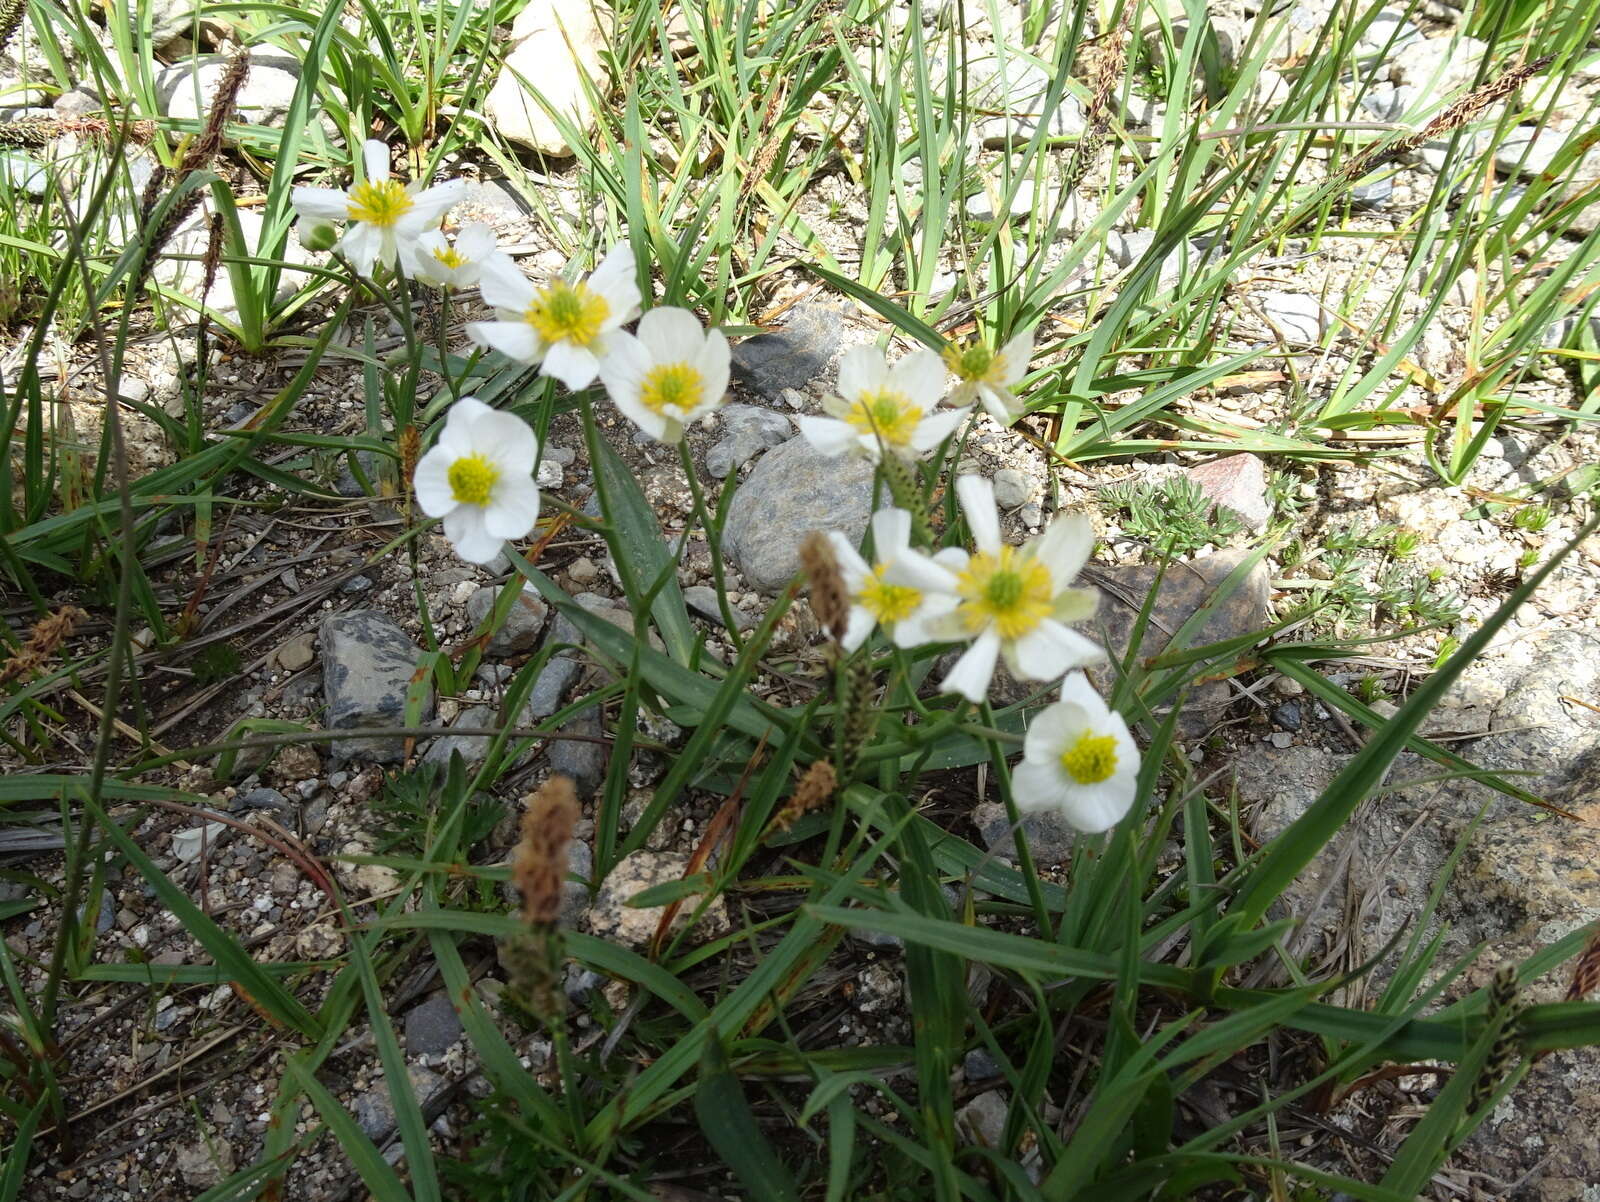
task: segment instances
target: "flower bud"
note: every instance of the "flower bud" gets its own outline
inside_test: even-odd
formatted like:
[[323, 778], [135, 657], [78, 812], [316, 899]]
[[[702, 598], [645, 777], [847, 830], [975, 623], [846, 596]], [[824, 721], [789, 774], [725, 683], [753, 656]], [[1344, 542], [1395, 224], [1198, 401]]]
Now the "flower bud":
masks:
[[314, 252], [324, 252], [332, 249], [337, 239], [337, 231], [332, 223], [324, 220], [302, 219], [299, 226], [299, 240], [306, 250]]

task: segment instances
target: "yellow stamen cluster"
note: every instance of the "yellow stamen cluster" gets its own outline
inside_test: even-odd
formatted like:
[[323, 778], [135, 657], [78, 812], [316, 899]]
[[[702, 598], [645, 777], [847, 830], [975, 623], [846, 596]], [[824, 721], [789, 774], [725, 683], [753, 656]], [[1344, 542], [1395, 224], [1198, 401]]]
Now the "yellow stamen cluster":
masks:
[[575, 285], [557, 280], [541, 292], [525, 313], [525, 319], [546, 343], [555, 343], [565, 340], [581, 347], [588, 347], [600, 336], [602, 327], [609, 313], [609, 305], [603, 296], [593, 292], [581, 283]]
[[639, 402], [653, 412], [670, 416], [686, 414], [694, 409], [703, 399], [705, 388], [702, 374], [687, 362], [655, 366], [646, 374], [641, 384]]
[[471, 454], [458, 459], [448, 468], [447, 479], [454, 499], [460, 503], [483, 506], [488, 504], [494, 486], [500, 475], [500, 469], [483, 454]]
[[992, 626], [1003, 640], [1014, 640], [1032, 631], [1052, 612], [1053, 582], [1048, 568], [1034, 557], [1020, 555], [1014, 547], [1002, 546], [997, 554], [976, 553], [958, 577], [957, 590], [962, 600], [958, 612], [969, 632], [975, 636]]
[[414, 201], [402, 183], [392, 178], [365, 182], [352, 187], [347, 200], [347, 212], [350, 220], [390, 229], [413, 207]]
[[887, 565], [878, 565], [856, 595], [855, 601], [881, 624], [888, 625], [904, 620], [913, 614], [922, 601], [922, 592], [916, 588], [885, 583], [884, 576]]
[[1098, 735], [1086, 730], [1060, 756], [1061, 767], [1073, 781], [1081, 785], [1098, 784], [1108, 779], [1115, 772], [1118, 761], [1115, 735]]
[[436, 261], [446, 268], [455, 269], [465, 266], [468, 260], [464, 257], [453, 247], [435, 249], [432, 253]]
[[874, 435], [890, 446], [904, 446], [908, 444], [923, 414], [922, 409], [903, 393], [891, 391], [861, 394], [845, 414], [843, 420], [864, 434]]
[[965, 381], [978, 382], [985, 380], [993, 373], [998, 357], [979, 341], [968, 344], [952, 344], [943, 351], [942, 358], [952, 374]]

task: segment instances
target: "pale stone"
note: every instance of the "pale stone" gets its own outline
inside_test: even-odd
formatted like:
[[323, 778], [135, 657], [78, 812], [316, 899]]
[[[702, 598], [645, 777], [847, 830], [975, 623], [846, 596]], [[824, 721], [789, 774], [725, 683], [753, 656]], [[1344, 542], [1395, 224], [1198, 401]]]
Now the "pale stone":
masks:
[[511, 48], [484, 105], [485, 114], [500, 134], [511, 141], [552, 157], [569, 157], [575, 152], [551, 114], [551, 109], [581, 129], [593, 128], [593, 112], [589, 93], [590, 85], [603, 92], [607, 86], [601, 56], [608, 42], [591, 0], [534, 0], [516, 17], [511, 30]]

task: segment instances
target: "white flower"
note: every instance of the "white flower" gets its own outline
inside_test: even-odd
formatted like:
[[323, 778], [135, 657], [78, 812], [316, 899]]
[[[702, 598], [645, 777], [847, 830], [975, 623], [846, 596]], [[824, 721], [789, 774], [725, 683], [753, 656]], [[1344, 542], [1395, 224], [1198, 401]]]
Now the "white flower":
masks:
[[479, 286], [484, 301], [496, 308], [499, 320], [468, 323], [466, 332], [475, 341], [523, 363], [542, 363], [541, 373], [558, 379], [570, 390], [576, 391], [592, 384], [619, 326], [638, 315], [641, 298], [632, 251], [625, 243], [615, 246], [587, 279], [572, 284], [559, 276], [542, 289], [536, 289], [509, 260], [491, 259], [484, 267]]
[[416, 183], [405, 185], [390, 177], [388, 148], [382, 141], [368, 140], [363, 149], [366, 178], [346, 192], [328, 188], [297, 186], [292, 192], [292, 205], [304, 218], [349, 222], [338, 246], [363, 276], [370, 276], [376, 264], [392, 267], [404, 256], [409, 263], [417, 240], [427, 230], [438, 225], [447, 210], [463, 196], [466, 182], [458, 179], [423, 189]]
[[958, 549], [935, 560], [909, 550], [886, 571], [885, 580], [955, 597], [958, 603], [951, 613], [929, 622], [929, 632], [940, 639], [973, 639], [972, 644], [942, 681], [942, 688], [976, 703], [985, 700], [998, 657], [1003, 655], [1009, 671], [1020, 680], [1048, 680], [1106, 657], [1102, 647], [1064, 624], [1092, 616], [1099, 596], [1093, 590], [1069, 587], [1091, 552], [1093, 540], [1088, 520], [1078, 515], [1057, 519], [1041, 534], [1019, 548], [1003, 544], [991, 481], [968, 474], [957, 479], [956, 489], [977, 550], [972, 554]]
[[[874, 513], [871, 522], [874, 545], [874, 562], [870, 566], [839, 531], [828, 532], [850, 601], [848, 622], [841, 646], [848, 653], [859, 647], [876, 626], [882, 625], [897, 647], [908, 648], [934, 641], [926, 629], [929, 620], [949, 613], [957, 603], [955, 598], [941, 593], [930, 593], [913, 586], [889, 583], [885, 579], [888, 569], [910, 550], [911, 514], [899, 508], [883, 508]], [[948, 552], [940, 552], [935, 561], [949, 562]]]
[[831, 456], [854, 450], [876, 462], [882, 447], [903, 458], [913, 459], [937, 447], [952, 434], [966, 414], [966, 409], [935, 412], [947, 373], [938, 355], [928, 350], [916, 350], [890, 366], [880, 348], [859, 345], [845, 352], [839, 365], [838, 396], [825, 399], [821, 405], [829, 417], [799, 416], [800, 431], [818, 451]]
[[538, 460], [538, 444], [532, 429], [516, 416], [496, 410], [473, 397], [463, 397], [452, 405], [437, 443], [417, 462], [412, 485], [420, 508], [431, 517], [442, 518], [445, 533], [462, 559], [477, 564], [487, 563], [498, 554], [505, 540], [523, 537], [535, 526], [541, 501], [532, 476]]
[[725, 336], [718, 329], [703, 330], [697, 318], [684, 308], [660, 307], [646, 313], [637, 326], [637, 336], [618, 330], [609, 337], [607, 354], [600, 364], [600, 375], [616, 406], [649, 436], [673, 444], [681, 440], [685, 425], [719, 406], [727, 393], [730, 371], [730, 350]]
[[1125, 816], [1135, 800], [1140, 761], [1138, 751], [1123, 717], [1109, 709], [1081, 672], [1073, 672], [1063, 680], [1061, 700], [1038, 713], [1026, 733], [1023, 760], [1013, 773], [1012, 786], [1017, 808], [1022, 811], [1058, 810], [1072, 827], [1091, 834], [1108, 830]]
[[996, 351], [992, 351], [980, 341], [949, 346], [943, 353], [943, 360], [959, 381], [948, 400], [952, 404], [968, 405], [976, 401], [997, 421], [1006, 426], [1014, 424], [1023, 413], [1023, 405], [1012, 389], [1026, 376], [1033, 349], [1033, 333], [1029, 331], [1015, 336]]
[[409, 271], [413, 278], [437, 288], [458, 291], [474, 287], [479, 281], [484, 264], [494, 256], [501, 255], [493, 230], [486, 223], [474, 222], [463, 226], [450, 244], [441, 230], [431, 229], [419, 236], [412, 249]]

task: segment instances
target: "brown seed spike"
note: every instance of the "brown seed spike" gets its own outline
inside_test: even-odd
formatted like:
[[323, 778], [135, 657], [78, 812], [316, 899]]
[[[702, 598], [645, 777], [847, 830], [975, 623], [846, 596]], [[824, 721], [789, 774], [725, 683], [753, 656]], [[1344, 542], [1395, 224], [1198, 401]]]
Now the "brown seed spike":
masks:
[[1600, 985], [1600, 926], [1597, 926], [1576, 963], [1572, 980], [1565, 998], [1568, 1002], [1586, 1000]]
[[514, 852], [512, 864], [512, 878], [523, 898], [523, 916], [531, 927], [553, 927], [560, 916], [562, 890], [568, 870], [568, 849], [581, 811], [572, 780], [565, 776], [552, 776], [528, 797], [521, 827], [521, 838]]
[[800, 558], [809, 586], [811, 608], [821, 625], [837, 641], [842, 641], [848, 624], [849, 612], [848, 596], [829, 537], [821, 531], [812, 531], [801, 546]]

